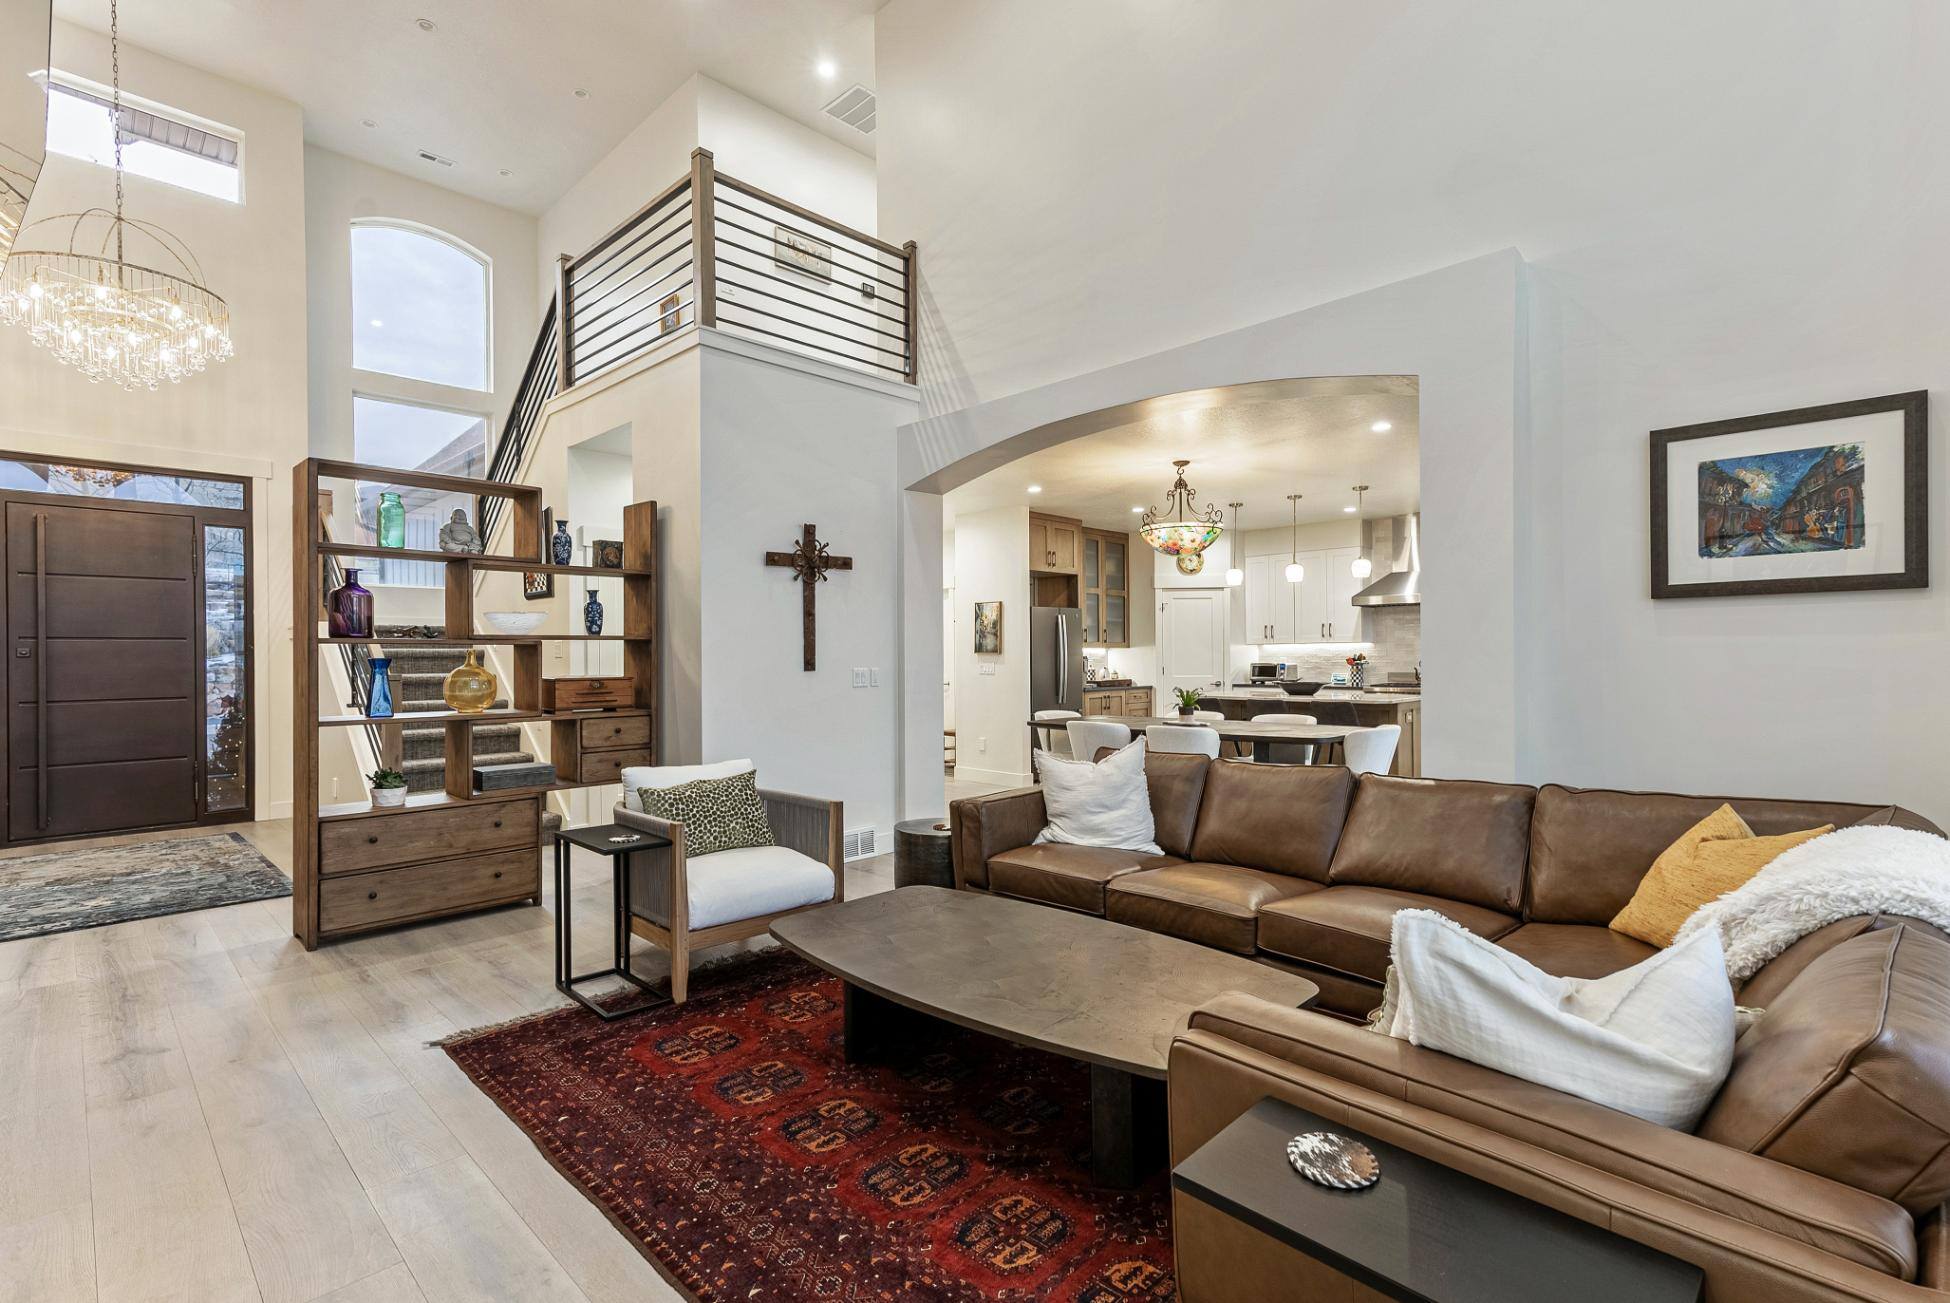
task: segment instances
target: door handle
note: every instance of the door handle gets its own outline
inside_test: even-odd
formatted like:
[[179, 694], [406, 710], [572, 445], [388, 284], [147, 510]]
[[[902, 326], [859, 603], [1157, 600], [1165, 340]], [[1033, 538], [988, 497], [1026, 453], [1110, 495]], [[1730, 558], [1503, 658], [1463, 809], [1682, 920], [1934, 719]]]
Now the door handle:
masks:
[[46, 574], [46, 542], [47, 514], [37, 511], [34, 515], [34, 569], [36, 633], [36, 824], [37, 831], [46, 831], [49, 826], [48, 801], [48, 720]]

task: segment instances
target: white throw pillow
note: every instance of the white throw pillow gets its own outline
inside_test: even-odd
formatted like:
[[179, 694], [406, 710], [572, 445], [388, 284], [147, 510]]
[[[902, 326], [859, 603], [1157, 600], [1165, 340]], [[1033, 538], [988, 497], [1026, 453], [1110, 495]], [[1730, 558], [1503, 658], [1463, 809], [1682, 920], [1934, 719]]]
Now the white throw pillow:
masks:
[[1720, 1088], [1731, 1067], [1735, 1036], [1734, 999], [1717, 930], [1704, 929], [1624, 971], [1593, 980], [1555, 977], [1431, 910], [1404, 910], [1393, 916], [1391, 987], [1375, 1023], [1379, 1031], [1674, 1128], [1690, 1131]]
[[1146, 745], [1141, 736], [1100, 762], [1056, 756], [1046, 749], [1033, 752], [1045, 799], [1048, 824], [1034, 839], [1039, 843], [1062, 843], [1130, 850], [1159, 854], [1145, 773]]
[[643, 766], [622, 768], [618, 781], [623, 785], [625, 807], [640, 814], [643, 808], [638, 790], [646, 787], [662, 789], [701, 779], [722, 778], [754, 770], [756, 765], [749, 758], [696, 765], [647, 767]]

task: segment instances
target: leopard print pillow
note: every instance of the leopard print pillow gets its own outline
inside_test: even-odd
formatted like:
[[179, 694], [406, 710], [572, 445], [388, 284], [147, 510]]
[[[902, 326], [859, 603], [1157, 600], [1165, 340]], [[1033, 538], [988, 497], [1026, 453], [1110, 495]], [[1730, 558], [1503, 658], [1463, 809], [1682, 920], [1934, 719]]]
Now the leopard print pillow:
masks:
[[764, 802], [756, 790], [756, 772], [749, 771], [720, 778], [699, 779], [667, 788], [641, 788], [638, 793], [646, 815], [684, 825], [685, 857], [693, 859], [724, 850], [775, 845]]

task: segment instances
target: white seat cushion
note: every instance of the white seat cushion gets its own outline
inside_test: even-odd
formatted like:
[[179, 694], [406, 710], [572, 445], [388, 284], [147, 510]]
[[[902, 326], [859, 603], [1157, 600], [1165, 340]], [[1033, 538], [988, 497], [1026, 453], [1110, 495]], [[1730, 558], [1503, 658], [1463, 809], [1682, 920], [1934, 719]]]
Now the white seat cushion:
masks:
[[789, 848], [775, 845], [722, 851], [686, 861], [689, 926], [692, 931], [830, 900], [834, 893], [834, 877], [827, 865]]
[[1731, 1066], [1735, 1036], [1734, 1000], [1717, 929], [1703, 929], [1627, 969], [1594, 980], [1556, 977], [1430, 910], [1402, 910], [1393, 916], [1392, 966], [1375, 1030], [1674, 1128], [1690, 1131], [1720, 1088]]
[[643, 809], [639, 792], [645, 787], [663, 789], [702, 779], [722, 778], [753, 770], [755, 766], [751, 759], [740, 759], [697, 765], [645, 767], [626, 767], [621, 770], [618, 780], [624, 789], [624, 801], [626, 809], [641, 813]]

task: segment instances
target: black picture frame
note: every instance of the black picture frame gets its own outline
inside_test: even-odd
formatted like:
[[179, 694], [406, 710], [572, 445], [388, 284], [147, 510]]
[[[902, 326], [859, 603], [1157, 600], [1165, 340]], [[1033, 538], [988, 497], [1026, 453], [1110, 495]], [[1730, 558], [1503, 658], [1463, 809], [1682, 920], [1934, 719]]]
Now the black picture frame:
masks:
[[[1920, 390], [1903, 393], [1650, 431], [1650, 580], [1653, 599], [1840, 592], [1929, 587], [1928, 391]], [[1751, 580], [1674, 583], [1670, 577], [1668, 541], [1669, 449], [1678, 442], [1870, 415], [1897, 411], [1903, 415], [1903, 568], [1899, 571]]]
[[[522, 573], [523, 599], [532, 601], [552, 598], [555, 593], [554, 573], [550, 571], [528, 571]], [[544, 508], [542, 514], [541, 536], [542, 540], [542, 561], [547, 562], [551, 536], [553, 532], [553, 508]]]

